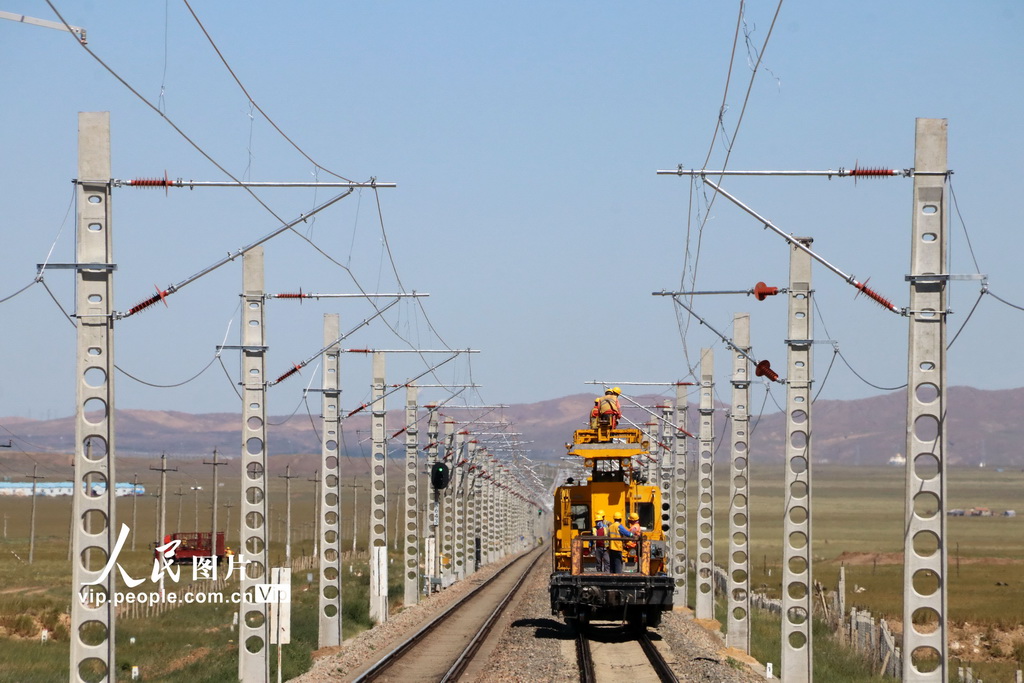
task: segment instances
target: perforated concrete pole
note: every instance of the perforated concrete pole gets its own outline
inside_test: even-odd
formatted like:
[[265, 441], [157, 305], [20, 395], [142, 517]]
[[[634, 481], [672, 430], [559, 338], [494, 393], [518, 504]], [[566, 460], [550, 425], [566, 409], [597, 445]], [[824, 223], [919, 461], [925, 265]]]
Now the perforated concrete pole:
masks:
[[491, 563], [498, 559], [497, 545], [499, 536], [499, 530], [497, 525], [496, 506], [496, 499], [497, 483], [496, 479], [497, 471], [497, 461], [493, 454], [489, 454], [488, 467], [488, 477], [486, 481], [485, 495], [487, 514], [486, 524], [487, 528], [487, 562]]
[[[427, 568], [432, 580], [430, 591], [433, 592], [434, 580], [440, 580], [441, 572], [441, 566], [440, 562], [441, 550], [439, 531], [441, 520], [440, 491], [431, 487], [431, 508], [428, 516], [430, 530], [429, 541], [433, 547], [433, 566]], [[428, 432], [427, 436], [428, 444], [427, 450], [428, 470], [432, 473], [434, 466], [438, 461], [439, 434], [438, 411], [436, 405], [428, 405]]]
[[946, 494], [946, 293], [948, 212], [945, 193], [948, 123], [946, 119], [917, 119], [911, 257], [906, 468], [906, 496], [904, 544], [903, 675], [904, 681], [946, 681], [948, 676]]
[[408, 384], [406, 394], [406, 413], [405, 492], [404, 522], [402, 534], [404, 541], [404, 605], [409, 606], [417, 604], [419, 596], [419, 544], [420, 536], [418, 512], [418, 424], [417, 420], [418, 406], [418, 391], [415, 385]]
[[662, 418], [659, 422], [659, 440], [662, 445], [658, 467], [659, 476], [658, 483], [661, 492], [662, 502], [660, 516], [660, 523], [667, 548], [671, 548], [672, 540], [672, 498], [673, 494], [672, 483], [674, 456], [674, 410], [672, 405], [667, 403], [661, 406]]
[[445, 588], [452, 582], [454, 574], [454, 541], [455, 519], [454, 502], [455, 480], [455, 473], [458, 455], [455, 449], [455, 422], [450, 418], [446, 418], [444, 423], [445, 445], [445, 461], [449, 467], [449, 482], [443, 493], [442, 548], [442, 552], [444, 559], [442, 563], [442, 584]]
[[340, 320], [338, 314], [325, 314], [323, 320], [323, 337], [326, 350], [323, 359], [322, 390], [322, 432], [319, 498], [319, 581], [318, 608], [319, 620], [318, 643], [319, 648], [341, 645], [342, 640], [342, 614], [341, 527], [339, 446], [341, 417], [340, 412], [340, 344], [334, 342], [340, 337]]
[[684, 432], [687, 428], [687, 414], [688, 406], [687, 387], [677, 384], [674, 411], [676, 431], [672, 457], [672, 540], [671, 544], [672, 568], [674, 579], [674, 588], [673, 605], [681, 607], [687, 606], [688, 598], [688, 550], [687, 521], [687, 464], [688, 450]]
[[[113, 599], [116, 589], [116, 569], [102, 574], [107, 558], [113, 554], [117, 536], [115, 497], [114, 388], [114, 343], [112, 310], [113, 274], [109, 112], [80, 112], [78, 120], [78, 180], [76, 184], [77, 225], [76, 244], [76, 300], [77, 334], [75, 446], [73, 505], [72, 573], [70, 679], [79, 682], [92, 671], [103, 671], [103, 681], [113, 680], [111, 669], [115, 662], [115, 617]], [[82, 594], [104, 594], [103, 603], [81, 598]], [[95, 496], [89, 482], [106, 484], [103, 492]]]
[[714, 378], [714, 361], [712, 349], [702, 349], [699, 413], [700, 419], [698, 462], [697, 553], [696, 572], [696, 602], [695, 616], [699, 619], [714, 619], [714, 417], [713, 398]]
[[378, 624], [386, 622], [388, 617], [387, 497], [386, 476], [387, 457], [386, 450], [385, 365], [385, 356], [383, 352], [374, 352], [372, 362], [372, 406], [371, 429], [372, 452], [371, 491], [371, 514], [369, 548], [370, 600], [369, 617]]
[[466, 509], [466, 526], [467, 530], [465, 567], [467, 575], [478, 570], [475, 551], [479, 536], [478, 502], [476, 493], [479, 470], [477, 460], [477, 443], [476, 439], [470, 439], [467, 445], [467, 480], [464, 493]]
[[749, 653], [750, 641], [749, 554], [749, 459], [748, 438], [749, 416], [749, 393], [748, 356], [750, 352], [749, 313], [735, 313], [733, 327], [733, 343], [740, 351], [732, 350], [733, 360], [731, 423], [732, 438], [729, 523], [728, 604], [726, 645]]
[[659, 464], [661, 460], [662, 452], [661, 446], [659, 440], [659, 424], [655, 421], [644, 423], [644, 438], [650, 442], [649, 457], [645, 459], [642, 468], [643, 475], [646, 481], [651, 485], [659, 485], [660, 469]]
[[455, 580], [460, 581], [466, 577], [466, 540], [467, 536], [466, 521], [466, 499], [464, 490], [466, 486], [466, 471], [468, 467], [465, 463], [464, 451], [466, 446], [466, 432], [461, 430], [455, 434], [455, 450], [453, 458], [452, 478], [454, 482], [453, 501], [454, 513], [453, 544], [454, 576]]
[[[812, 312], [811, 257], [803, 250], [790, 245], [790, 273], [788, 317], [788, 363], [786, 429], [785, 506], [783, 552], [782, 625], [781, 678], [789, 683], [800, 683], [813, 681], [812, 613], [813, 585], [811, 543], [811, 434], [812, 339], [813, 333]], [[796, 238], [808, 248], [814, 240], [810, 238]]]
[[242, 367], [243, 371], [242, 477], [243, 483], [240, 534], [243, 544], [240, 552], [248, 562], [242, 568], [240, 616], [239, 623], [239, 679], [246, 682], [269, 680], [268, 646], [270, 637], [266, 603], [256, 601], [254, 585], [269, 582], [268, 549], [266, 462], [266, 414], [264, 286], [264, 254], [262, 246], [246, 251], [243, 257]]

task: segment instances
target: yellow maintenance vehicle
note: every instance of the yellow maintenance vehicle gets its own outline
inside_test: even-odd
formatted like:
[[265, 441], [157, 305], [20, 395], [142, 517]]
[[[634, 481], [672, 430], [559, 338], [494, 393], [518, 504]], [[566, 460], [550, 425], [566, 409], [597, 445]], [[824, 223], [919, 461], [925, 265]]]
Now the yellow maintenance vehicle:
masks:
[[[593, 619], [621, 621], [635, 627], [658, 626], [663, 611], [672, 609], [674, 582], [666, 572], [668, 554], [661, 518], [661, 489], [640, 480], [638, 458], [649, 454], [649, 444], [639, 429], [619, 429], [601, 423], [593, 429], [575, 430], [572, 444], [567, 444], [568, 455], [581, 458], [589, 473], [585, 481], [568, 480], [554, 491], [553, 569], [549, 585], [552, 614], [563, 616], [567, 621], [584, 624]], [[615, 516], [629, 529], [631, 516], [641, 530], [630, 539], [617, 533]], [[598, 531], [599, 513], [603, 513], [610, 528]], [[623, 560], [620, 569], [613, 560], [620, 547]], [[613, 556], [611, 564], [603, 561], [605, 551]]]

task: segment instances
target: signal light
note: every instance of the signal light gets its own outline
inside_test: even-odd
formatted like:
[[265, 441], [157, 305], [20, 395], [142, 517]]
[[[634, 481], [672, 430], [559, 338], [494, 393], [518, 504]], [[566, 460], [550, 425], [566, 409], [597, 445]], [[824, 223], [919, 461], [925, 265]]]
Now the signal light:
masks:
[[443, 463], [435, 463], [431, 470], [431, 481], [432, 487], [436, 490], [447, 489], [450, 479], [450, 471], [447, 465]]

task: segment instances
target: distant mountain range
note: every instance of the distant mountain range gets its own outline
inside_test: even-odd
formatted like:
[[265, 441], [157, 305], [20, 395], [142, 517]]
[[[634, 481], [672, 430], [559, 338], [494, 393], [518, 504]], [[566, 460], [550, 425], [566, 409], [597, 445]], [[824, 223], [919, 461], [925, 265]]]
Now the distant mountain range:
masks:
[[[902, 391], [860, 400], [819, 400], [813, 407], [813, 456], [816, 462], [879, 465], [905, 453], [906, 393]], [[947, 453], [950, 465], [1024, 467], [1024, 388], [990, 391], [954, 386], [948, 390]], [[234, 457], [240, 452], [241, 415], [227, 413], [195, 414], [167, 411], [121, 410], [116, 413], [116, 451], [126, 457], [157, 457], [164, 452], [177, 458], [208, 456], [215, 447], [225, 457]], [[516, 404], [488, 416], [489, 421], [505, 419], [513, 423], [533, 459], [554, 460], [562, 455], [573, 430], [585, 427], [593, 396], [581, 394], [528, 404]], [[18, 450], [72, 453], [75, 421], [70, 417], [45, 421], [13, 417], [0, 419]], [[765, 462], [781, 462], [784, 456], [784, 416], [769, 397], [762, 411], [763, 391], [756, 385], [752, 391], [751, 458]], [[319, 453], [320, 417], [297, 414], [289, 418], [270, 418], [267, 431], [270, 455]], [[369, 415], [358, 414], [344, 422], [345, 444], [353, 456], [369, 450]], [[716, 404], [715, 429], [717, 436], [728, 438], [728, 406]], [[387, 419], [389, 436], [403, 428], [404, 411], [392, 410]], [[626, 408], [626, 415], [637, 422], [647, 422], [651, 418], [636, 408]], [[691, 403], [689, 417], [692, 431], [696, 431], [696, 408]], [[640, 397], [637, 402], [653, 405], [664, 399]], [[784, 402], [785, 390], [776, 390], [776, 401]], [[421, 440], [425, 442], [425, 425], [420, 427]], [[452, 411], [458, 418], [467, 411]], [[494, 432], [493, 424], [481, 431]]]

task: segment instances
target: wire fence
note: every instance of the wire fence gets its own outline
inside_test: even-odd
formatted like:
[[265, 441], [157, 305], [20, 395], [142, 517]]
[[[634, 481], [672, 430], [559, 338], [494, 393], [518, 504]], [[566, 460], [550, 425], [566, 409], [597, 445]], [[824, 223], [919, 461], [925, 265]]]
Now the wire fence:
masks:
[[[857, 652], [873, 665], [875, 675], [900, 679], [902, 675], [903, 653], [900, 646], [901, 638], [894, 633], [885, 619], [874, 617], [871, 612], [853, 607], [846, 609], [846, 597], [845, 573], [841, 567], [836, 591], [829, 591], [820, 582], [815, 582], [814, 613], [825, 622], [841, 643]], [[751, 606], [782, 616], [782, 601], [759, 593], [751, 593]], [[957, 670], [957, 683], [984, 683], [982, 679], [975, 677], [972, 667], [960, 665]], [[724, 591], [727, 584], [727, 573], [716, 567], [716, 581], [719, 589]], [[1015, 673], [1015, 683], [1024, 683], [1024, 672], [1018, 668]]]

